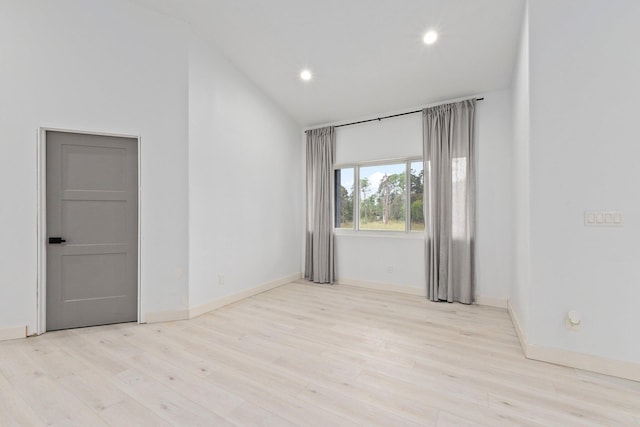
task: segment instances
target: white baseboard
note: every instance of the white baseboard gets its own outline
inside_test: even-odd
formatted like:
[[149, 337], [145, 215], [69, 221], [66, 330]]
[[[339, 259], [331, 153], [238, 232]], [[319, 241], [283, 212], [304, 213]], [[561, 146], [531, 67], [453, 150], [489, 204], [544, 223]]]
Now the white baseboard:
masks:
[[[393, 284], [377, 282], [364, 281], [346, 278], [340, 278], [337, 284], [355, 286], [369, 289], [382, 290], [426, 297], [426, 289], [422, 287], [420, 288], [407, 285]], [[475, 295], [475, 304], [486, 306], [507, 309], [507, 299], [501, 299]]]
[[418, 288], [406, 285], [393, 284], [385, 283], [363, 281], [352, 279], [344, 278], [338, 280], [338, 284], [354, 286], [371, 289], [378, 290], [388, 291], [420, 296], [426, 296], [426, 292], [424, 288]]
[[562, 349], [547, 347], [543, 347], [529, 344], [527, 347], [527, 358], [574, 368], [608, 375], [640, 382], [640, 363], [635, 363], [622, 361], [585, 354]]
[[582, 370], [594, 372], [636, 381], [640, 381], [640, 363], [636, 363], [628, 362], [581, 353], [563, 349], [535, 345], [529, 344], [510, 302], [508, 304], [508, 310], [515, 328], [526, 358]]
[[510, 316], [515, 329], [524, 355], [527, 357], [527, 341], [526, 336], [516, 315], [511, 304], [510, 300], [507, 300], [507, 306], [508, 312]]
[[508, 309], [508, 300], [506, 299], [495, 298], [491, 297], [487, 297], [480, 295], [475, 295], [475, 304], [485, 306], [497, 308]]
[[26, 326], [17, 327], [0, 329], [0, 341], [19, 339], [26, 338], [27, 336], [27, 330]]
[[279, 279], [230, 295], [220, 298], [198, 306], [193, 307], [189, 309], [189, 318], [197, 317], [203, 314], [224, 306], [244, 299], [252, 296], [300, 279], [302, 274], [298, 273], [295, 273]]
[[280, 279], [249, 289], [230, 295], [208, 302], [204, 304], [187, 309], [170, 311], [156, 312], [152, 312], [146, 313], [145, 323], [156, 323], [172, 321], [185, 320], [193, 318], [213, 310], [249, 297], [297, 280], [301, 277], [301, 273], [295, 273]]
[[156, 312], [150, 312], [146, 313], [145, 319], [145, 323], [158, 323], [172, 321], [185, 320], [189, 319], [189, 309], [183, 309], [179, 310]]

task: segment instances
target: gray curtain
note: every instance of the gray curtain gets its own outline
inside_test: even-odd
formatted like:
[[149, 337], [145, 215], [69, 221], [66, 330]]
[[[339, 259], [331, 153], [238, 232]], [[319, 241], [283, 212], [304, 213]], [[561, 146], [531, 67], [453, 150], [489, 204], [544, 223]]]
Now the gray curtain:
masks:
[[316, 283], [333, 283], [335, 278], [333, 223], [334, 186], [334, 173], [335, 127], [327, 127], [307, 131], [306, 164], [306, 212], [307, 216], [306, 229], [305, 278]]
[[473, 302], [475, 282], [474, 259], [475, 219], [475, 184], [474, 131], [475, 99], [423, 109], [423, 144], [425, 177], [424, 194], [424, 204], [426, 228], [426, 273], [427, 297], [433, 301], [459, 302], [469, 304]]

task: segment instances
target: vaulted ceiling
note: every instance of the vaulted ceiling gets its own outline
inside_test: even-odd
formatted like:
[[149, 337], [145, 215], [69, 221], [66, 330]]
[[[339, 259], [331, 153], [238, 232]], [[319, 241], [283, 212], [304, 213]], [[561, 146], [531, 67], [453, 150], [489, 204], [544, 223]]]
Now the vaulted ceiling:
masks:
[[[519, 39], [524, 0], [185, 0], [134, 0], [140, 3], [187, 22], [194, 31], [220, 49], [233, 64], [303, 126], [358, 118], [509, 87]], [[422, 43], [422, 35], [431, 28], [439, 33], [439, 41], [429, 46]], [[307, 82], [300, 81], [299, 74], [304, 67], [313, 71], [313, 79]]]

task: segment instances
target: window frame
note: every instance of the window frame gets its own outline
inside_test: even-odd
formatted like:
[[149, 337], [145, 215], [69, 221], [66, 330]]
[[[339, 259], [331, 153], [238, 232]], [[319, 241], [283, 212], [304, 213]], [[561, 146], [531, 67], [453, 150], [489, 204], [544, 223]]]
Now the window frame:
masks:
[[[334, 177], [338, 170], [353, 168], [354, 174], [353, 205], [353, 228], [336, 228], [336, 212], [334, 208], [333, 212], [333, 225], [335, 234], [355, 234], [396, 237], [423, 236], [424, 230], [411, 230], [411, 197], [410, 193], [411, 181], [411, 165], [415, 162], [422, 162], [424, 167], [424, 160], [422, 156], [413, 156], [409, 157], [393, 158], [368, 161], [335, 164], [333, 168]], [[361, 200], [360, 189], [360, 167], [392, 165], [394, 164], [405, 164], [405, 230], [401, 231], [397, 230], [373, 230], [360, 228], [360, 204]], [[337, 193], [334, 197], [334, 203], [337, 196]], [[423, 195], [423, 204], [424, 202], [424, 193]]]

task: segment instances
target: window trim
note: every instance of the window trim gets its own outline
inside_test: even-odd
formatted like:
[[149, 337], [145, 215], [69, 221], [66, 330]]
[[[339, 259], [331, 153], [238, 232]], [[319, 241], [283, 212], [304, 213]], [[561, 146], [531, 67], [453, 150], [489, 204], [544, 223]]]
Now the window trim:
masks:
[[[411, 164], [419, 161], [423, 163], [424, 170], [424, 160], [422, 156], [409, 156], [411, 157], [392, 158], [377, 160], [348, 163], [343, 163], [335, 164], [333, 168], [334, 175], [339, 170], [344, 169], [353, 168], [354, 172], [353, 207], [353, 228], [336, 228], [335, 208], [333, 214], [333, 220], [334, 234], [339, 235], [365, 235], [373, 237], [403, 237], [416, 236], [416, 238], [422, 238], [424, 231], [417, 230], [412, 232], [411, 227], [411, 204], [410, 189], [411, 183], [410, 178]], [[405, 163], [405, 231], [387, 230], [374, 230], [360, 229], [360, 168], [363, 167], [388, 165]]]

